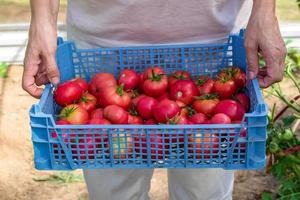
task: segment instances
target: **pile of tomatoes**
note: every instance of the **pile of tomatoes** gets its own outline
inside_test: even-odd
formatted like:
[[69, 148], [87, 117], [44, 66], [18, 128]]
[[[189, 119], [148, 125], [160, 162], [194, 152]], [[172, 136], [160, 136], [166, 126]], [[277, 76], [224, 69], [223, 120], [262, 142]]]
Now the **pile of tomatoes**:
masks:
[[[208, 76], [204, 76], [192, 77], [190, 73], [182, 70], [178, 70], [168, 76], [161, 67], [155, 66], [147, 68], [144, 72], [139, 73], [131, 69], [123, 69], [116, 80], [113, 74], [107, 73], [99, 73], [94, 75], [89, 84], [83, 78], [76, 78], [65, 82], [59, 85], [55, 91], [54, 96], [56, 103], [62, 107], [57, 124], [144, 124], [148, 125], [155, 124], [220, 124], [240, 123], [244, 116], [245, 112], [249, 111], [250, 103], [248, 96], [244, 93], [246, 84], [246, 75], [239, 67], [228, 67], [220, 71], [215, 79]], [[146, 145], [146, 137], [141, 134], [138, 138], [122, 137], [120, 135], [116, 138], [125, 140], [127, 151], [127, 155], [132, 149], [132, 141], [136, 141], [136, 151], [141, 152], [140, 144]], [[156, 134], [149, 137], [153, 140], [153, 146], [151, 142], [151, 155], [162, 155], [164, 147], [161, 146], [162, 138]], [[191, 144], [202, 143], [203, 138], [207, 138], [207, 144], [211, 143], [211, 139], [217, 146], [218, 138], [208, 134], [201, 138], [194, 135], [188, 139]], [[179, 142], [183, 142], [184, 136], [180, 134], [175, 137], [169, 136], [166, 143]], [[114, 157], [122, 157], [126, 152], [119, 152]], [[116, 144], [122, 145], [124, 142], [117, 141]]]

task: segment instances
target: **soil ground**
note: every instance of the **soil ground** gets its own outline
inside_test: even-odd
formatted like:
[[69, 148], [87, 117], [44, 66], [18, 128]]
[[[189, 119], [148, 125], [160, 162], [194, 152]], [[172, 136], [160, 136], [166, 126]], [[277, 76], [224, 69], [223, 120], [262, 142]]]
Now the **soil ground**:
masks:
[[[83, 181], [74, 183], [60, 184], [48, 181], [42, 182], [35, 181], [35, 179], [40, 179], [46, 176], [58, 172], [44, 171], [38, 171], [34, 169], [33, 162], [33, 153], [31, 139], [31, 135], [29, 123], [28, 110], [31, 105], [37, 101], [24, 92], [21, 87], [21, 82], [22, 66], [10, 66], [8, 77], [0, 80], [0, 111], [0, 182], [0, 200], [53, 200], [58, 199], [62, 200], [87, 199], [88, 197], [87, 191]], [[234, 191], [234, 200], [251, 200], [260, 199], [261, 192], [266, 191], [274, 191], [276, 187], [276, 183], [272, 176], [264, 174], [264, 171], [238, 171], [236, 175]], [[152, 181], [152, 185], [150, 195], [152, 200], [166, 200], [168, 197], [166, 170], [160, 169], [155, 171]], [[82, 174], [79, 169], [75, 174]]]

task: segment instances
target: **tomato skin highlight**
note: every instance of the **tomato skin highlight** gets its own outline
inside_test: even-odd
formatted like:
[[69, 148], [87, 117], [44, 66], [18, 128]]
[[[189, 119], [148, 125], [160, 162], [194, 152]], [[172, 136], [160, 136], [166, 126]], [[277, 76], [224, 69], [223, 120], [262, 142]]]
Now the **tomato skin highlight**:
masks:
[[194, 101], [194, 97], [197, 96], [198, 96], [198, 90], [194, 82], [190, 80], [179, 80], [170, 87], [170, 89], [169, 96], [171, 100], [177, 100], [182, 102], [187, 105], [192, 103]]
[[142, 118], [148, 120], [146, 119], [151, 119], [153, 116], [153, 111], [155, 107], [158, 103], [158, 101], [152, 97], [144, 96], [139, 102], [138, 100], [137, 108], [136, 106], [137, 111]]
[[133, 70], [129, 69], [124, 69], [120, 74], [118, 80], [118, 84], [121, 85], [123, 84], [124, 86], [124, 90], [126, 91], [135, 89], [138, 85], [139, 83], [139, 79], [140, 79], [138, 74]]
[[83, 91], [82, 89], [76, 82], [72, 81], [68, 81], [58, 85], [57, 89], [55, 90], [54, 95], [55, 100], [58, 105], [63, 106], [75, 103], [76, 102], [79, 100], [83, 93]]
[[175, 117], [178, 113], [179, 115], [180, 109], [176, 102], [167, 99], [163, 99], [165, 100], [160, 101], [155, 107], [153, 111], [153, 113], [155, 120], [159, 123], [166, 123], [168, 119]]
[[110, 105], [104, 108], [104, 112], [103, 114], [105, 118], [109, 120], [112, 124], [128, 124], [128, 112], [123, 109], [122, 107], [115, 105]]

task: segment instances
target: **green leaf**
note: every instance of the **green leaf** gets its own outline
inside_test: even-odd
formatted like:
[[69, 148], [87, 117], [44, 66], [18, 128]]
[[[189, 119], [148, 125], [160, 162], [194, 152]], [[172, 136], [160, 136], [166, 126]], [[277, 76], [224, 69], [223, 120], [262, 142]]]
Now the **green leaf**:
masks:
[[293, 115], [289, 115], [291, 116], [284, 117], [282, 120], [283, 124], [285, 128], [289, 128], [297, 118]]
[[264, 200], [273, 200], [272, 194], [268, 192], [263, 192], [261, 196], [261, 199]]

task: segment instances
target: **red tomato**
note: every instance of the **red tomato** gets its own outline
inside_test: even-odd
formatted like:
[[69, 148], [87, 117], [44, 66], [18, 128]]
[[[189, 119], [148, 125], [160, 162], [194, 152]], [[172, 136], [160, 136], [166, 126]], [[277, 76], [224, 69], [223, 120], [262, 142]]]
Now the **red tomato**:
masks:
[[207, 116], [202, 113], [197, 113], [193, 115], [192, 115], [189, 120], [190, 120], [192, 124], [203, 124], [208, 120]]
[[181, 70], [176, 70], [178, 71], [175, 71], [172, 75], [168, 77], [168, 84], [170, 88], [173, 84], [174, 84], [179, 80], [191, 80], [191, 76], [189, 72]]
[[[70, 123], [66, 120], [58, 120], [57, 122], [56, 120], [56, 125], [69, 125]], [[57, 138], [57, 133], [56, 132], [52, 132], [51, 134], [52, 138]], [[57, 148], [57, 145], [56, 146]]]
[[170, 89], [169, 95], [170, 99], [175, 100], [175, 101], [178, 100], [182, 102], [187, 105], [192, 103], [194, 101], [194, 97], [198, 95], [198, 90], [196, 86], [193, 81], [189, 80], [179, 80], [171, 86]]
[[231, 119], [225, 114], [221, 113], [217, 113], [219, 114], [216, 114], [212, 117], [210, 121], [211, 121], [212, 124], [229, 124], [231, 123]]
[[113, 75], [114, 74], [106, 73], [98, 73], [93, 76], [89, 86], [89, 92], [93, 95], [97, 97], [98, 97], [99, 93], [101, 93], [102, 89], [109, 87], [116, 86], [117, 84], [117, 83]]
[[170, 119], [179, 114], [180, 110], [180, 109], [176, 102], [166, 99], [161, 101], [154, 107], [153, 114], [156, 121], [160, 123], [166, 123], [168, 119]]
[[94, 110], [90, 113], [90, 118], [92, 119], [96, 118], [97, 119], [102, 119], [103, 117], [103, 108], [99, 108]]
[[143, 121], [141, 117], [140, 116], [130, 115], [128, 117], [128, 124], [143, 124]]
[[58, 85], [57, 89], [55, 90], [54, 97], [57, 104], [63, 106], [71, 104], [77, 102], [80, 98], [82, 96], [83, 92], [82, 88], [75, 82], [73, 81], [68, 81]]
[[112, 134], [112, 141], [113, 148], [112, 146], [113, 151], [112, 153], [114, 157], [114, 159], [124, 159], [127, 157], [131, 157], [133, 150], [133, 138], [131, 135], [127, 134], [123, 134], [119, 133], [121, 134]]
[[155, 107], [158, 103], [158, 101], [152, 97], [145, 96], [145, 97], [141, 99], [138, 103], [136, 108], [140, 116], [144, 119], [151, 119], [153, 116], [153, 111]]
[[138, 85], [139, 81], [139, 76], [134, 70], [128, 69], [124, 69], [120, 74], [118, 79], [118, 83], [119, 85], [123, 84], [124, 86], [124, 90], [126, 91], [135, 89]]
[[145, 70], [144, 75], [143, 74], [144, 80], [142, 85], [142, 89], [145, 94], [152, 97], [157, 97], [163, 95], [166, 91], [168, 87], [168, 80], [164, 70], [158, 67], [153, 67]]
[[[87, 136], [86, 138], [80, 138], [77, 144], [73, 144], [71, 145], [72, 149], [72, 152], [73, 156], [71, 157], [78, 159], [78, 157], [83, 160], [86, 160], [88, 156], [89, 159], [94, 159], [94, 149], [98, 148], [96, 144], [94, 144], [93, 139], [91, 136]], [[78, 149], [77, 147], [78, 144]], [[81, 156], [78, 156], [79, 155]]]
[[215, 134], [203, 133], [205, 134], [198, 133], [193, 134], [189, 135], [189, 139], [188, 150], [191, 155], [193, 155], [194, 158], [199, 159], [203, 159], [201, 158], [208, 159], [215, 157], [210, 155], [212, 154], [210, 153], [217, 154], [219, 150], [219, 139], [217, 135]]
[[201, 75], [203, 76], [199, 76], [198, 80], [195, 81], [197, 87], [200, 95], [207, 94], [211, 94], [213, 91], [214, 80], [212, 80], [209, 76]]
[[140, 95], [138, 91], [139, 90], [133, 89], [135, 90], [127, 90], [126, 92], [130, 95], [131, 99], [133, 99], [139, 96]]
[[128, 122], [128, 112], [123, 109], [122, 107], [115, 105], [110, 105], [106, 107], [105, 106], [103, 114], [106, 119], [108, 119], [111, 123], [116, 124], [127, 124]]
[[99, 118], [93, 118], [89, 120], [88, 124], [111, 124], [107, 119], [101, 118], [103, 119]]
[[214, 92], [215, 92], [219, 95], [220, 99], [227, 99], [229, 98], [236, 92], [237, 88], [234, 81], [230, 79], [225, 78], [221, 78], [217, 80], [216, 80], [214, 84]]
[[218, 103], [219, 104], [215, 107], [214, 112], [215, 114], [220, 113], [226, 114], [232, 121], [238, 120], [242, 120], [244, 115], [245, 111], [242, 105], [239, 103], [233, 100], [223, 100]]
[[141, 94], [136, 97], [132, 99], [131, 104], [134, 106], [132, 107], [136, 107], [139, 101], [144, 97], [146, 97], [146, 95], [142, 94]]
[[139, 75], [138, 73], [139, 79], [138, 90], [139, 92], [143, 92], [143, 85], [145, 78], [144, 77], [144, 73], [140, 73]]
[[235, 97], [239, 103], [243, 106], [246, 112], [248, 112], [250, 108], [250, 101], [249, 97], [245, 94], [244, 93], [240, 93], [235, 96]]
[[62, 109], [59, 115], [59, 116], [61, 120], [65, 120], [69, 122], [71, 124], [85, 124], [87, 123], [89, 119], [89, 115], [87, 111], [84, 108], [77, 104], [70, 104]]
[[180, 114], [180, 116], [188, 118], [190, 113], [188, 108], [186, 107], [181, 107]]
[[101, 105], [105, 107], [105, 106], [112, 105], [117, 105], [125, 109], [126, 109], [129, 107], [131, 100], [130, 95], [126, 92], [124, 91], [122, 86], [111, 86], [113, 87], [109, 87], [102, 89], [102, 92], [98, 94], [98, 99], [101, 103]]
[[234, 81], [237, 88], [244, 88], [246, 85], [246, 74], [238, 67], [236, 67], [232, 66], [234, 67], [229, 67], [224, 69], [220, 72], [218, 76], [221, 77], [225, 77], [233, 80]]
[[[164, 150], [166, 155], [168, 151], [165, 151], [165, 149], [163, 145], [163, 141], [162, 136], [161, 134], [156, 134], [150, 133], [149, 138], [150, 136], [150, 151], [151, 159], [155, 160], [159, 159], [163, 159], [163, 158]], [[134, 138], [134, 144], [136, 153], [144, 158], [147, 158], [147, 138], [146, 134], [136, 134]]]
[[169, 93], [167, 92], [162, 95], [156, 98], [158, 100], [156, 101], [161, 101], [165, 99], [169, 99]]
[[79, 77], [77, 78], [75, 78], [70, 81], [72, 81], [76, 83], [81, 87], [84, 92], [86, 92], [88, 89], [88, 83], [83, 79]]
[[156, 124], [155, 120], [153, 119], [149, 119], [145, 121], [144, 124], [147, 125], [152, 125]]
[[56, 125], [66, 125], [71, 124], [66, 120], [58, 120], [57, 122], [56, 120]]
[[88, 93], [86, 93], [82, 95], [79, 101], [79, 105], [86, 109], [89, 112], [93, 111], [96, 107], [97, 101], [96, 97]]
[[[170, 145], [174, 144], [178, 145], [182, 145], [184, 142], [184, 134], [165, 134], [165, 142], [167, 145], [166, 144], [167, 149]], [[178, 115], [174, 117], [173, 118], [168, 120], [167, 124], [174, 125], [182, 125], [191, 124], [191, 122], [187, 119], [189, 118], [182, 116]]]
[[215, 94], [212, 94], [208, 95], [202, 95], [200, 98], [196, 99], [192, 105], [194, 110], [198, 113], [202, 113], [208, 116], [210, 116], [212, 115], [214, 110], [216, 106], [219, 102], [219, 100]]
[[191, 123], [188, 118], [180, 115], [174, 117], [173, 118], [168, 120], [167, 123], [167, 124], [174, 125], [178, 125], [191, 124]]

